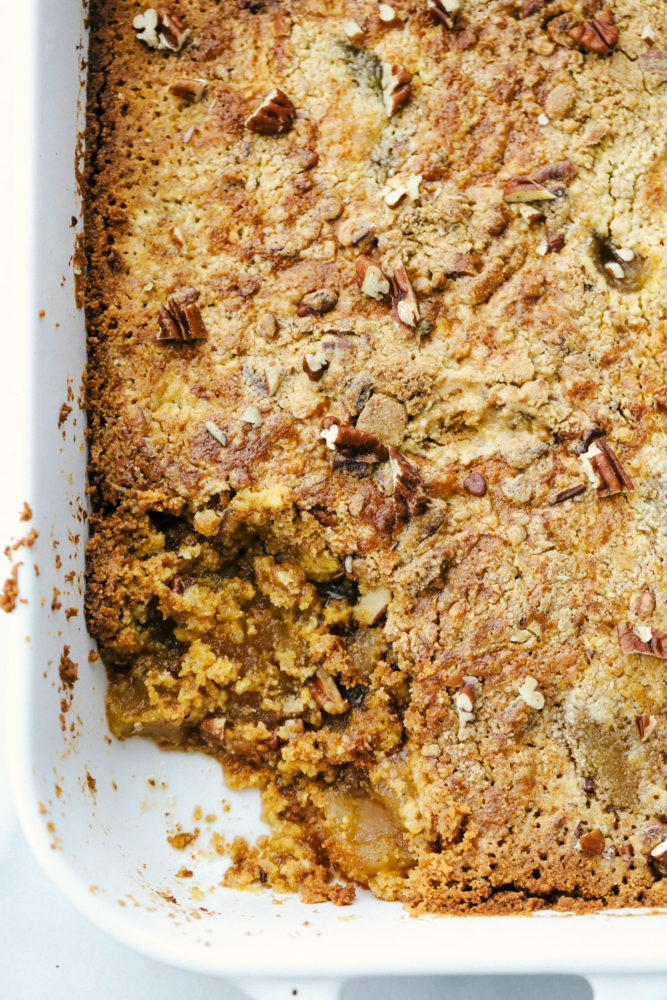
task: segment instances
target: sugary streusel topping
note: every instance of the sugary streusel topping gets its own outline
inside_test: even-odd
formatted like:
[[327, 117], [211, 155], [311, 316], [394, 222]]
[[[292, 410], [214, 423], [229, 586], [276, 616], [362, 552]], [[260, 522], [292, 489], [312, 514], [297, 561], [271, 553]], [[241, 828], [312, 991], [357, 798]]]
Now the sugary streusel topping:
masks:
[[667, 15], [659, 2], [552, 0], [345, 0], [184, 0], [165, 10], [126, 0], [92, 0], [89, 75], [86, 208], [90, 474], [95, 512], [89, 549], [87, 613], [109, 674], [108, 717], [116, 737], [141, 736], [214, 754], [235, 786], [259, 785], [273, 833], [266, 845], [235, 845], [227, 883], [299, 890], [306, 899], [350, 903], [356, 882], [421, 912], [492, 912], [666, 904], [666, 703], [667, 609], [663, 562], [667, 537], [666, 156]]

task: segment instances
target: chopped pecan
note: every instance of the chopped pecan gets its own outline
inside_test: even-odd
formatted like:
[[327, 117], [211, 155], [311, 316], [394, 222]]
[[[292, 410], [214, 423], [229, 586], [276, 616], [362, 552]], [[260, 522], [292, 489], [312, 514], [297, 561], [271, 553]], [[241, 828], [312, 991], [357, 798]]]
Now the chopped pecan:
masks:
[[520, 18], [524, 19], [540, 11], [546, 4], [549, 0], [523, 0], [520, 11]]
[[420, 312], [418, 302], [404, 266], [402, 262], [393, 268], [392, 285], [393, 307], [392, 311], [396, 319], [406, 326], [415, 328], [420, 318]]
[[435, 19], [449, 29], [454, 27], [456, 16], [460, 9], [460, 0], [426, 0], [426, 7]]
[[218, 426], [215, 422], [208, 420], [205, 423], [205, 428], [223, 447], [228, 444], [228, 440], [227, 436]]
[[667, 838], [659, 843], [651, 850], [650, 854], [652, 858], [661, 863], [663, 866], [667, 864]]
[[133, 21], [133, 27], [137, 33], [137, 40], [144, 42], [149, 48], [158, 48], [159, 40], [157, 30], [160, 18], [160, 16], [155, 9], [149, 8], [142, 14], [136, 15]]
[[364, 29], [356, 22], [352, 20], [346, 20], [342, 22], [342, 29], [348, 41], [353, 45], [358, 43], [364, 38]]
[[362, 460], [350, 458], [340, 453], [335, 452], [332, 457], [331, 467], [335, 471], [341, 471], [352, 475], [359, 479], [368, 478], [372, 472], [371, 463]]
[[664, 385], [657, 388], [653, 393], [653, 397], [657, 404], [660, 406], [667, 408], [667, 385]]
[[274, 337], [278, 331], [278, 322], [274, 314], [270, 312], [265, 312], [259, 317], [257, 324], [258, 331], [267, 339], [270, 339]]
[[356, 621], [360, 624], [369, 626], [375, 624], [382, 616], [386, 611], [392, 598], [391, 591], [384, 587], [379, 587], [364, 594], [353, 608], [353, 615]]
[[178, 303], [174, 298], [168, 299], [167, 306], [159, 305], [158, 321], [160, 329], [157, 337], [158, 341], [166, 340], [187, 341], [206, 338], [207, 332], [199, 308], [192, 302]]
[[199, 727], [200, 732], [204, 739], [211, 743], [218, 744], [222, 743], [223, 739], [226, 722], [224, 718], [217, 716], [212, 716], [202, 720]]
[[545, 201], [554, 200], [556, 196], [545, 186], [527, 177], [516, 177], [510, 179], [505, 183], [504, 190], [504, 197], [506, 202], [511, 203], [525, 203], [537, 201]]
[[645, 742], [653, 732], [657, 725], [657, 719], [651, 715], [640, 715], [635, 719], [641, 742]]
[[302, 364], [303, 370], [311, 381], [319, 381], [328, 367], [329, 363], [327, 358], [323, 351], [320, 350], [313, 353], [305, 353]]
[[257, 406], [251, 403], [243, 412], [240, 418], [242, 422], [250, 424], [256, 428], [262, 425], [263, 419], [261, 414]]
[[589, 777], [584, 778], [582, 785], [583, 791], [588, 795], [594, 795], [596, 792], [596, 784], [593, 778]]
[[598, 856], [603, 852], [605, 845], [605, 839], [603, 834], [598, 828], [588, 833], [582, 835], [579, 840], [579, 845], [582, 852], [586, 857], [594, 857]]
[[542, 185], [548, 181], [567, 181], [571, 179], [576, 172], [576, 167], [570, 160], [564, 160], [549, 164], [547, 164], [530, 173], [530, 179]]
[[169, 49], [176, 52], [182, 48], [190, 34], [190, 32], [176, 14], [168, 13], [161, 16], [160, 23], [158, 27], [158, 33], [161, 43], [160, 47]]
[[476, 497], [483, 497], [487, 491], [487, 483], [485, 478], [480, 472], [471, 472], [463, 479], [463, 485], [467, 492]]
[[314, 314], [323, 314], [331, 311], [335, 306], [338, 300], [338, 295], [335, 291], [328, 289], [318, 289], [304, 295], [297, 309], [297, 315], [302, 317]]
[[482, 270], [483, 264], [481, 256], [475, 252], [457, 253], [450, 262], [444, 267], [444, 277], [452, 279], [477, 275]]
[[324, 426], [320, 436], [324, 439], [331, 450], [341, 453], [343, 457], [362, 462], [373, 463], [386, 460], [389, 456], [387, 448], [374, 435], [366, 433], [350, 425], [342, 425], [337, 422], [330, 422], [325, 419], [326, 426]]
[[143, 41], [148, 47], [158, 49], [167, 49], [175, 52], [180, 51], [190, 35], [190, 30], [186, 28], [178, 16], [172, 13], [160, 14], [153, 8], [149, 8], [142, 13], [136, 16], [133, 21], [133, 26], [137, 34], [138, 40]]
[[455, 697], [455, 704], [461, 725], [473, 721], [476, 696], [475, 689], [472, 683], [466, 682], [457, 693]]
[[423, 513], [428, 505], [428, 499], [424, 491], [422, 478], [419, 472], [394, 446], [389, 446], [389, 459], [393, 482], [393, 495], [395, 500], [404, 505], [411, 516]]
[[205, 92], [207, 84], [205, 79], [180, 79], [171, 83], [169, 87], [169, 93], [190, 103], [196, 103], [201, 100]]
[[575, 27], [569, 32], [570, 36], [582, 49], [602, 55], [610, 55], [618, 40], [620, 34], [614, 23], [613, 15], [609, 9], [605, 9], [597, 16], [586, 21]]
[[519, 211], [522, 217], [530, 225], [536, 224], [545, 221], [545, 214], [529, 203], [519, 204]]
[[308, 147], [298, 147], [288, 154], [290, 159], [296, 160], [301, 170], [306, 171], [311, 169], [319, 163], [319, 155], [317, 151]]
[[619, 460], [608, 444], [603, 439], [591, 445], [585, 453], [581, 455], [581, 460], [596, 473], [599, 481], [598, 486], [598, 496], [607, 497], [623, 491], [630, 492], [634, 491], [634, 485], [623, 469]]
[[381, 534], [390, 535], [396, 526], [397, 520], [396, 505], [392, 502], [388, 502], [378, 507], [371, 519], [371, 523], [376, 530]]
[[393, 7], [385, 3], [380, 3], [378, 6], [378, 15], [381, 22], [388, 26], [394, 26], [400, 23], [400, 19]]
[[618, 622], [617, 629], [618, 639], [621, 650], [626, 653], [634, 653], [652, 655], [661, 658], [667, 659], [667, 633], [649, 626], [634, 626], [628, 621]]
[[580, 455], [587, 451], [594, 440], [605, 435], [606, 431], [602, 426], [594, 425], [583, 433], [580, 440], [575, 447], [575, 454]]
[[397, 64], [384, 63], [382, 77], [382, 86], [384, 106], [388, 117], [390, 117], [407, 102], [410, 96], [412, 87], [411, 83], [412, 75], [403, 67]]
[[651, 587], [645, 586], [640, 593], [637, 600], [635, 610], [637, 615], [644, 617], [651, 614], [655, 611], [656, 604], [655, 593]]
[[355, 272], [356, 282], [362, 293], [377, 300], [384, 298], [391, 291], [391, 285], [389, 280], [378, 265], [367, 255], [362, 255], [357, 259]]
[[533, 708], [539, 711], [544, 707], [545, 701], [544, 694], [540, 691], [537, 680], [528, 674], [518, 688], [519, 696], [524, 703]]
[[328, 714], [336, 715], [344, 713], [348, 708], [348, 702], [343, 698], [333, 677], [324, 669], [318, 668], [314, 678], [307, 684], [314, 700], [321, 709]]
[[563, 233], [551, 233], [547, 232], [546, 237], [547, 247], [550, 253], [559, 253], [565, 245], [565, 237]]
[[286, 132], [290, 128], [295, 116], [295, 106], [286, 94], [278, 88], [273, 88], [255, 110], [246, 120], [245, 125], [249, 130], [265, 135], [272, 135]]
[[587, 488], [585, 483], [580, 483], [560, 491], [554, 498], [552, 502], [554, 504], [558, 504], [582, 494]]

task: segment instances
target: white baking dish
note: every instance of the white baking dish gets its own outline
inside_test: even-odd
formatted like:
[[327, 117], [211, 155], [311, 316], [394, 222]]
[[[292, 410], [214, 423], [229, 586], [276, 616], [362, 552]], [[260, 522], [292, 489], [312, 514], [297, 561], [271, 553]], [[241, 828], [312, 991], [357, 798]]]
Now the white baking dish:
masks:
[[[27, 837], [47, 873], [82, 911], [120, 940], [152, 956], [186, 968], [238, 978], [254, 996], [288, 997], [297, 985], [302, 998], [333, 996], [344, 977], [382, 974], [540, 972], [582, 973], [592, 977], [597, 997], [621, 996], [631, 986], [637, 998], [667, 996], [667, 951], [664, 946], [667, 913], [634, 913], [627, 915], [458, 918], [410, 918], [399, 906], [379, 902], [363, 892], [351, 908], [307, 907], [296, 900], [219, 888], [224, 859], [206, 847], [214, 830], [227, 836], [260, 830], [258, 803], [253, 793], [232, 796], [223, 787], [218, 766], [202, 756], [163, 753], [147, 741], [113, 742], [108, 738], [103, 708], [104, 673], [100, 663], [87, 663], [91, 646], [82, 617], [85, 526], [81, 514], [85, 472], [84, 419], [75, 401], [62, 433], [56, 422], [70, 385], [77, 397], [84, 360], [84, 322], [75, 302], [71, 260], [80, 212], [73, 169], [78, 126], [83, 20], [78, 0], [32, 0], [21, 16], [32, 17], [35, 157], [32, 184], [31, 290], [27, 313], [26, 358], [30, 358], [26, 413], [17, 415], [16, 426], [27, 427], [30, 466], [24, 493], [34, 507], [40, 538], [29, 560], [39, 565], [40, 575], [24, 571], [20, 586], [28, 602], [11, 619], [9, 716], [14, 795]], [[58, 665], [65, 643], [80, 670], [63, 728]], [[178, 824], [191, 831], [196, 806], [218, 818], [199, 821], [200, 839], [186, 851], [175, 851], [165, 837]], [[191, 878], [176, 877], [183, 866], [193, 871]], [[51, 610], [55, 586], [61, 607]], [[68, 608], [78, 608], [77, 616], [65, 617]]]

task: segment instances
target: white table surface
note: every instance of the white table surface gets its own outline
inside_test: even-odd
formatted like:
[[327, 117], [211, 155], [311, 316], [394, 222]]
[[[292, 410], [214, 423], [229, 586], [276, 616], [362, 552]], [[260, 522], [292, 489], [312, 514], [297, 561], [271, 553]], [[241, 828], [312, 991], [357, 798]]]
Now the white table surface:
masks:
[[[140, 1000], [146, 998], [204, 1000], [242, 1000], [243, 995], [226, 981], [180, 971], [146, 958], [116, 943], [81, 916], [40, 871], [21, 832], [9, 793], [3, 715], [5, 700], [3, 693], [6, 663], [0, 649], [0, 997], [13, 1000], [68, 1000], [95, 995], [96, 1000]], [[27, 41], [19, 26], [6, 35], [0, 67], [0, 115], [3, 122], [3, 152], [0, 158], [0, 300], [3, 304], [3, 318], [0, 324], [4, 358], [0, 373], [0, 553], [17, 527], [17, 517], [23, 498], [11, 472], [17, 460], [16, 416], [21, 405], [12, 376], [11, 350], [20, 350], [21, 305], [13, 291], [20, 286], [25, 253], [27, 114], [21, 94]], [[538, 996], [541, 1000], [588, 1000], [591, 990], [583, 980], [570, 977], [459, 977], [410, 979], [400, 978], [350, 982], [344, 990], [344, 1000], [433, 1000], [443, 997], [459, 1000], [532, 1000]], [[0, 0], [0, 13], [16, 23], [23, 1]], [[0, 585], [6, 576], [9, 564], [0, 556]], [[9, 624], [2, 615], [0, 633]]]
[[[176, 970], [146, 958], [115, 942], [80, 915], [39, 870], [23, 837], [12, 809], [5, 809], [0, 822], [0, 885], [2, 889], [0, 916], [0, 996], [14, 1000], [68, 1000], [95, 995], [96, 1000], [210, 1000], [243, 1000], [244, 995], [226, 981]], [[510, 977], [394, 978], [351, 981], [344, 989], [343, 1000], [500, 1000], [588, 1000], [591, 991], [585, 981], [572, 977], [530, 977]], [[2, 783], [5, 779], [4, 761], [0, 766], [0, 807], [2, 803]]]

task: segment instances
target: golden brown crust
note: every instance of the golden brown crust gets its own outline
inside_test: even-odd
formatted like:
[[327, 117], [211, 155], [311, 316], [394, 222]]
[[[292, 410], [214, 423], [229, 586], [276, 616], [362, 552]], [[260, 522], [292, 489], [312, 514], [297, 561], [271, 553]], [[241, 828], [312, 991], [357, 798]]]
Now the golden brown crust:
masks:
[[[664, 904], [663, 864], [649, 853], [665, 835], [665, 690], [661, 660], [620, 649], [616, 626], [660, 629], [667, 620], [663, 566], [666, 424], [661, 399], [665, 383], [664, 127], [667, 42], [660, 3], [616, 0], [609, 16], [596, 0], [465, 2], [455, 14], [416, 0], [397, 0], [395, 22], [382, 23], [372, 0], [178, 3], [178, 14], [190, 34], [179, 52], [146, 46], [131, 23], [145, 8], [127, 0], [96, 0], [91, 6], [86, 212], [90, 480], [95, 509], [89, 553], [87, 616], [110, 672], [109, 717], [117, 736], [139, 733], [216, 754], [235, 783], [260, 785], [274, 834], [267, 844], [236, 849], [229, 884], [267, 884], [349, 903], [352, 890], [330, 883], [332, 869], [420, 912], [505, 912]], [[171, 302], [197, 304], [206, 337], [160, 342], [159, 314]], [[245, 125], [275, 88], [296, 110], [279, 100], [279, 128], [257, 132]], [[179, 98], [183, 81], [206, 81], [200, 100]], [[657, 720], [641, 735], [637, 718]]]

